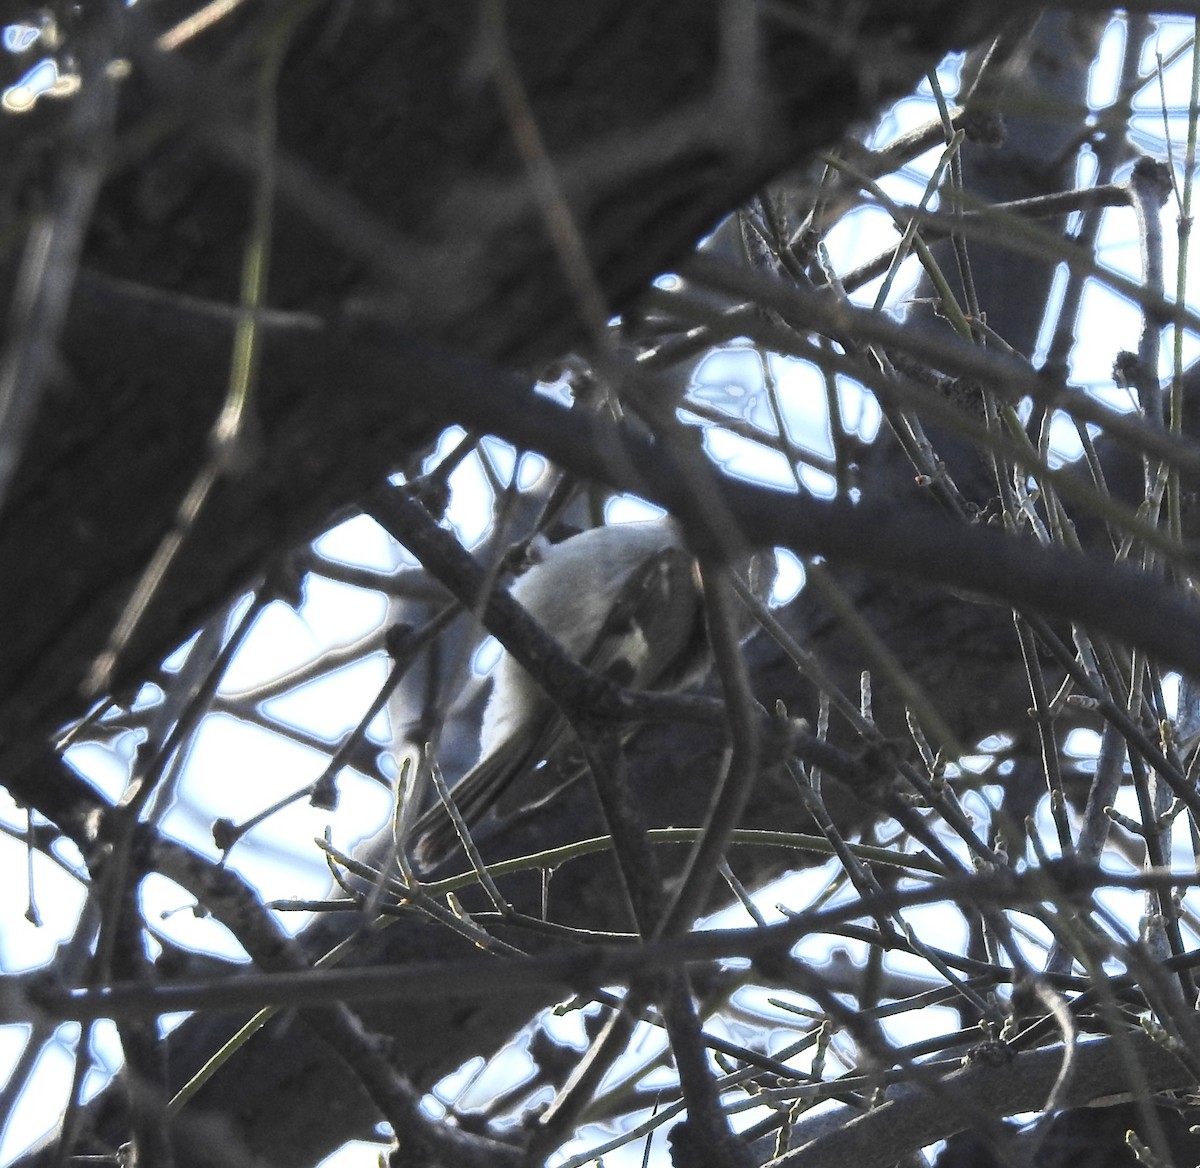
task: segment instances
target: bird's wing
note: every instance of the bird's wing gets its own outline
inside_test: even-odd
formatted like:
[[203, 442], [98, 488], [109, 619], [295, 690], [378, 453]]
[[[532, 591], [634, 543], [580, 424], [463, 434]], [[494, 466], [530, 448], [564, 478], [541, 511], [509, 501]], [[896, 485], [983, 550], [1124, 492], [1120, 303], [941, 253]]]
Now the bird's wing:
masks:
[[[608, 618], [580, 662], [595, 673], [632, 688], [674, 688], [694, 680], [706, 656], [702, 606], [695, 581], [693, 557], [679, 547], [669, 547], [649, 557], [632, 572], [622, 588]], [[472, 767], [451, 791], [456, 806], [468, 826], [477, 824], [492, 808], [502, 818], [538, 806], [584, 773], [586, 765], [568, 721], [552, 700], [545, 701], [540, 724], [509, 736]], [[440, 803], [424, 812], [413, 825], [414, 859], [425, 869], [447, 857], [459, 841], [449, 814]]]

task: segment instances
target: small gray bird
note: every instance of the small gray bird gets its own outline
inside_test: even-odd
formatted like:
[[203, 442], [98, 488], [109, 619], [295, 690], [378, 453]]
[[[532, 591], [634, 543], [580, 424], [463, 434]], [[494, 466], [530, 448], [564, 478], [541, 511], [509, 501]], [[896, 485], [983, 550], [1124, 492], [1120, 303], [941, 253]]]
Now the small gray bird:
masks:
[[[511, 594], [573, 657], [594, 672], [633, 689], [674, 690], [698, 680], [708, 668], [709, 655], [697, 564], [684, 546], [678, 524], [667, 518], [597, 527], [546, 548], [537, 562], [512, 585]], [[534, 679], [506, 652], [496, 668], [492, 692], [482, 720], [480, 759], [453, 788], [452, 797], [467, 826], [474, 826], [492, 809], [501, 817], [539, 805], [583, 772], [583, 762], [566, 719]], [[413, 825], [414, 859], [426, 870], [450, 855], [459, 840], [449, 813], [440, 804], [427, 810]]]

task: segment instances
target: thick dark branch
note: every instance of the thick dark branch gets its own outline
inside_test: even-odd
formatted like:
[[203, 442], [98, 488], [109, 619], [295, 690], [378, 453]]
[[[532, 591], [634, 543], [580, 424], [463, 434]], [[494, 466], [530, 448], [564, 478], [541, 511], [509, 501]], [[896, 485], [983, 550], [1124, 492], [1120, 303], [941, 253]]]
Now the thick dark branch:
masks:
[[[487, 76], [478, 76], [475, 24], [459, 9], [409, 10], [321, 3], [292, 40], [278, 90], [280, 204], [271, 262], [271, 304], [308, 310], [371, 301], [412, 330], [493, 359], [545, 361], [581, 337], [576, 306]], [[886, 0], [833, 12], [827, 23], [790, 19], [786, 3], [763, 17], [761, 66], [742, 90], [715, 84], [723, 57], [718, 4], [605, 2], [586, 8], [529, 2], [506, 4], [507, 34], [533, 113], [584, 239], [600, 290], [616, 309], [761, 183], [905, 91], [948, 49], [975, 39], [1000, 18], [991, 4]], [[81, 711], [80, 686], [204, 460], [229, 371], [229, 324], [126, 302], [82, 286], [61, 331], [64, 382], [45, 394], [0, 524], [0, 643], [0, 733], [19, 770], [46, 735]], [[266, 564], [320, 529], [429, 439], [435, 420], [403, 365], [365, 381], [330, 343], [323, 360], [276, 333], [251, 402], [250, 446], [242, 473], [222, 482], [135, 632], [118, 679], [140, 679], [227, 597], [262, 573]], [[83, 257], [90, 268], [162, 291], [234, 302], [248, 223], [248, 182], [263, 160], [245, 151], [259, 77], [249, 47], [271, 42], [270, 13], [264, 26], [236, 21], [123, 83], [117, 150]], [[58, 143], [58, 114], [44, 103], [29, 118], [0, 121], [8, 167], [0, 184], [0, 224], [18, 224]], [[383, 242], [397, 238], [430, 264], [401, 262]], [[176, 7], [162, 4], [132, 17], [143, 26]]]
[[[885, 1168], [917, 1150], [964, 1129], [969, 1110], [1000, 1118], [1045, 1108], [1068, 1053], [1060, 1046], [1022, 1053], [998, 1066], [980, 1058], [942, 1080], [945, 1091], [962, 1102], [962, 1111], [950, 1106], [942, 1095], [925, 1094], [915, 1087], [896, 1089], [887, 1103], [856, 1119], [849, 1109], [836, 1109], [796, 1128], [792, 1152], [773, 1162], [781, 1168], [841, 1168], [848, 1163], [860, 1168]], [[1144, 1032], [1131, 1032], [1078, 1044], [1072, 1052], [1073, 1073], [1057, 1099], [1060, 1107], [1084, 1107], [1112, 1094], [1129, 1081], [1133, 1064], [1151, 1090], [1164, 1092], [1190, 1083], [1190, 1070], [1168, 1047]]]

